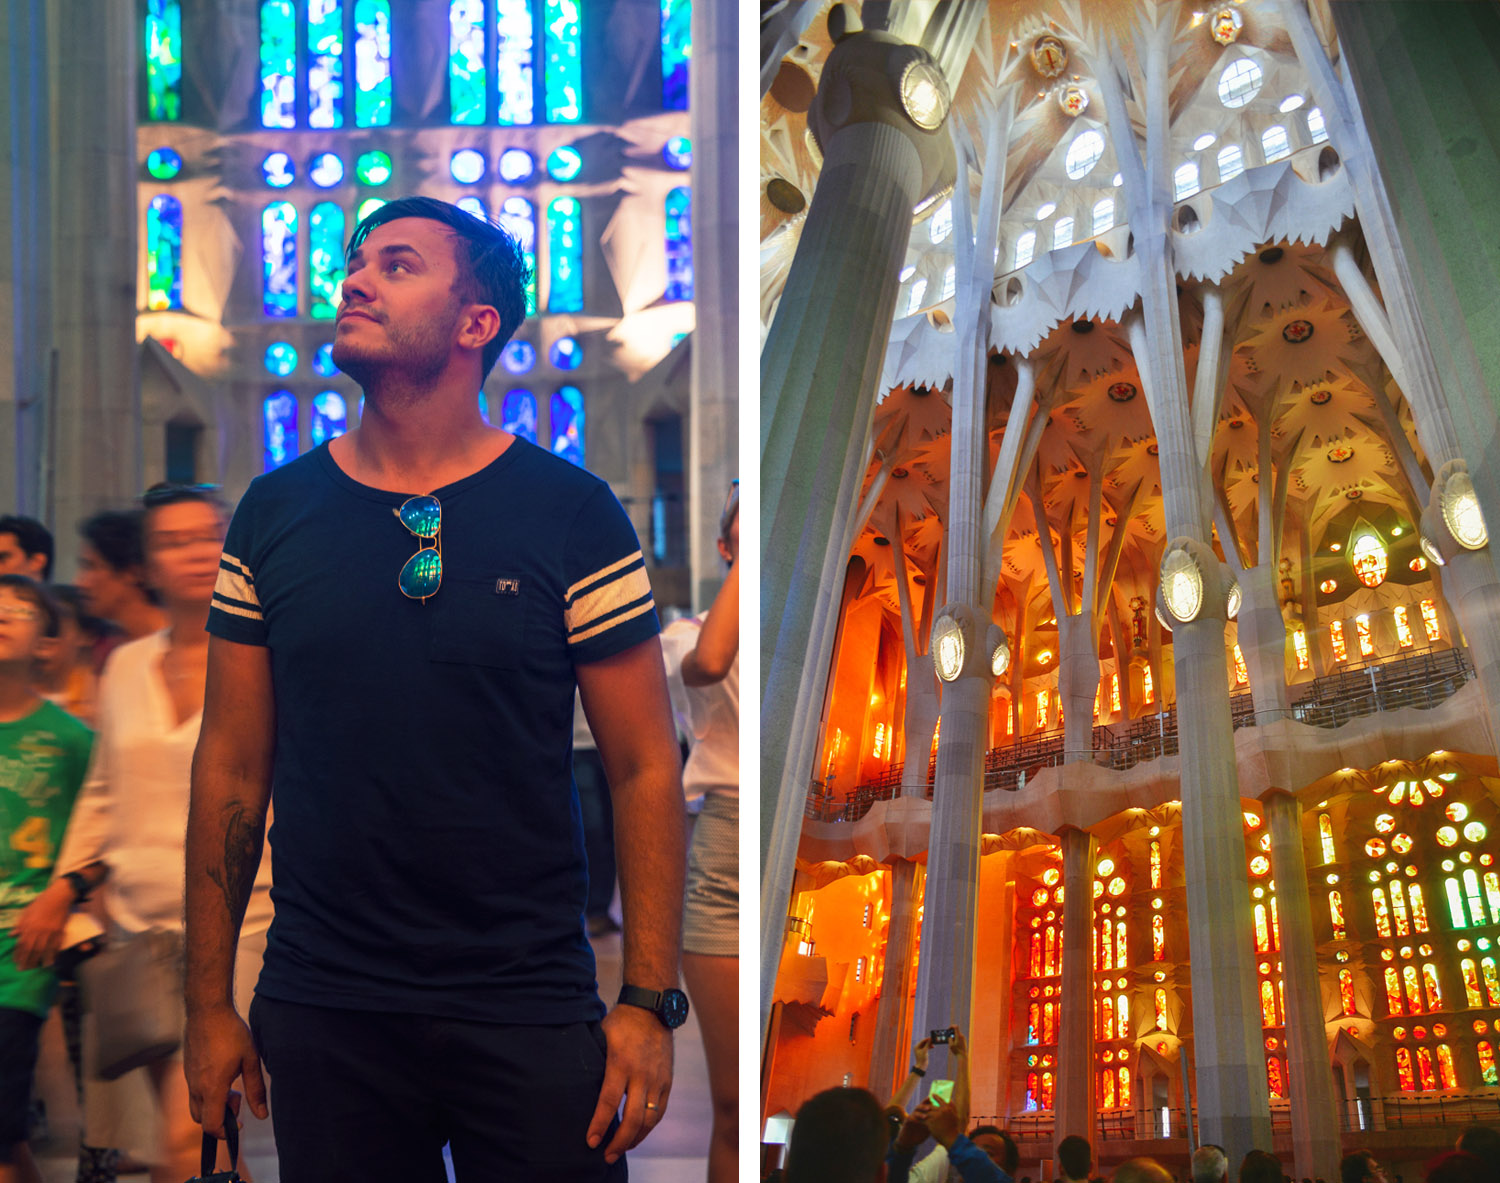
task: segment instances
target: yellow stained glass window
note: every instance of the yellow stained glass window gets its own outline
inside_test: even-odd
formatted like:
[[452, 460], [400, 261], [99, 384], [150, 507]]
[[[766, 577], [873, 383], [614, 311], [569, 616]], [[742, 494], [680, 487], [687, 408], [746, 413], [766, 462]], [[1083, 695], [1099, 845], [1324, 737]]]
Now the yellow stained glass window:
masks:
[[1408, 889], [1413, 926], [1417, 932], [1422, 933], [1429, 932], [1429, 927], [1423, 894], [1420, 884], [1412, 883]]
[[1263, 1020], [1263, 1026], [1276, 1026], [1275, 992], [1272, 983], [1267, 979], [1262, 979], [1260, 985], [1260, 996]]
[[1492, 924], [1500, 923], [1500, 875], [1493, 871], [1485, 872], [1483, 879], [1486, 896], [1490, 910]]
[[1403, 648], [1410, 648], [1414, 643], [1414, 635], [1409, 620], [1408, 609], [1403, 605], [1399, 605], [1394, 608], [1393, 612], [1399, 645]]
[[1477, 872], [1472, 867], [1464, 869], [1463, 880], [1472, 922], [1476, 926], [1483, 926], [1486, 922], [1484, 901], [1481, 896]]
[[1352, 1017], [1357, 1013], [1352, 971], [1346, 967], [1339, 970], [1338, 978], [1342, 1012], [1344, 1016]]
[[1164, 1031], [1168, 1029], [1167, 1002], [1167, 994], [1165, 989], [1159, 987], [1155, 992], [1154, 1000], [1155, 1008], [1155, 1021], [1157, 1029]]
[[1409, 1013], [1414, 1015], [1422, 1013], [1423, 1009], [1418, 972], [1415, 966], [1409, 964], [1403, 967], [1402, 974], [1406, 990], [1406, 1000]]
[[1362, 614], [1356, 618], [1357, 637], [1361, 655], [1366, 657], [1374, 655], [1374, 648], [1368, 615]]
[[1116, 1017], [1116, 1039], [1129, 1039], [1128, 1028], [1129, 1008], [1126, 995], [1122, 993], [1117, 996], [1115, 1013]]
[[1372, 897], [1377, 930], [1378, 934], [1383, 938], [1390, 938], [1391, 932], [1389, 910], [1385, 894], [1381, 887], [1377, 886], [1372, 889]]
[[1106, 917], [1101, 926], [1100, 942], [1101, 948], [1102, 962], [1097, 968], [1108, 970], [1114, 968], [1113, 955], [1113, 920]]
[[1296, 660], [1299, 671], [1306, 670], [1310, 667], [1310, 661], [1306, 633], [1305, 629], [1299, 628], [1293, 631], [1293, 643]]
[[1114, 1004], [1112, 998], [1107, 995], [1102, 999], [1101, 1008], [1101, 1030], [1099, 1038], [1103, 1040], [1111, 1040], [1114, 1036]]
[[1384, 971], [1384, 979], [1389, 1015], [1398, 1016], [1404, 1014], [1404, 1008], [1402, 1000], [1400, 979], [1395, 967], [1387, 966]]
[[1346, 932], [1340, 890], [1334, 889], [1329, 892], [1329, 906], [1334, 938], [1338, 940], [1345, 939]]
[[1425, 963], [1422, 967], [1422, 974], [1425, 990], [1425, 999], [1428, 1010], [1434, 1012], [1444, 1010], [1442, 997], [1435, 965], [1431, 963]]
[[1233, 654], [1236, 686], [1243, 686], [1248, 684], [1248, 674], [1246, 665], [1240, 645], [1236, 643], [1233, 648]]
[[1128, 1108], [1131, 1103], [1130, 1075], [1128, 1067], [1122, 1066], [1117, 1069], [1118, 1081], [1118, 1103], [1121, 1108]]
[[1401, 881], [1392, 878], [1389, 885], [1390, 891], [1390, 905], [1395, 924], [1396, 935], [1403, 936], [1409, 935], [1409, 923], [1407, 915], [1406, 903]]
[[1441, 640], [1441, 635], [1435, 603], [1434, 599], [1427, 599], [1420, 602], [1420, 609], [1427, 640], [1432, 643]]
[[1272, 945], [1273, 950], [1280, 950], [1279, 921], [1277, 898], [1272, 896], [1270, 900], [1271, 929]]
[[1164, 921], [1162, 915], [1158, 914], [1152, 916], [1152, 938], [1153, 960], [1159, 961], [1164, 959]]
[[1267, 913], [1265, 905], [1257, 902], [1254, 907], [1254, 921], [1257, 952], [1268, 952], [1270, 948], [1270, 939]]
[[1122, 918], [1116, 927], [1116, 967], [1122, 969], [1129, 964], [1128, 955], [1127, 926]]
[[1122, 710], [1121, 702], [1120, 680], [1118, 672], [1111, 675], [1111, 711], [1117, 714]]
[[1101, 1074], [1102, 1108], [1109, 1109], [1116, 1107], [1115, 1084], [1115, 1077], [1112, 1069], [1107, 1069]]
[[1334, 845], [1331, 818], [1329, 814], [1324, 813], [1319, 815], [1318, 822], [1322, 854], [1324, 863], [1332, 863], [1337, 859]]
[[1048, 726], [1050, 699], [1050, 691], [1038, 691], [1035, 698], [1036, 708], [1036, 725], [1038, 730], [1045, 730]]
[[1142, 666], [1143, 686], [1143, 694], [1144, 702], [1148, 705], [1154, 703], [1154, 684], [1150, 664]]
[[1388, 552], [1375, 533], [1366, 531], [1356, 539], [1350, 551], [1350, 561], [1358, 579], [1367, 587], [1374, 588], [1384, 581], [1388, 570]]
[[1152, 841], [1150, 845], [1150, 880], [1152, 889], [1159, 889], [1162, 885], [1162, 858], [1161, 845], [1159, 841]]
[[1476, 963], [1472, 958], [1465, 958], [1460, 964], [1462, 978], [1464, 983], [1467, 1005], [1476, 1008], [1484, 1005], [1484, 1000], [1480, 991], [1479, 980]]

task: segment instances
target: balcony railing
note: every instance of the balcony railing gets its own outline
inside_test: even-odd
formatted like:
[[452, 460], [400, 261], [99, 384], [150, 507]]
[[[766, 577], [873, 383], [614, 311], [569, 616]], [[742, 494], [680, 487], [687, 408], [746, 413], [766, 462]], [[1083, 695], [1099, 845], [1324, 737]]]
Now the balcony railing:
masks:
[[[1355, 718], [1407, 707], [1430, 709], [1455, 694], [1475, 673], [1465, 650], [1452, 648], [1416, 652], [1390, 661], [1349, 667], [1297, 687], [1301, 694], [1287, 711], [1257, 712], [1249, 691], [1230, 695], [1232, 727], [1236, 730], [1281, 716], [1322, 728], [1337, 728]], [[1122, 724], [1094, 726], [1090, 753], [1078, 755], [1097, 765], [1120, 771], [1179, 752], [1176, 705], [1171, 703], [1154, 714]], [[1066, 763], [1062, 729], [1031, 734], [985, 753], [983, 769], [983, 790], [1018, 791], [1041, 770]], [[813, 781], [805, 809], [805, 818], [824, 821], [853, 821], [863, 817], [875, 802], [898, 796], [905, 765], [893, 762], [872, 779], [860, 783], [847, 798], [835, 801], [831, 784]], [[936, 762], [929, 758], [924, 792], [931, 799]]]

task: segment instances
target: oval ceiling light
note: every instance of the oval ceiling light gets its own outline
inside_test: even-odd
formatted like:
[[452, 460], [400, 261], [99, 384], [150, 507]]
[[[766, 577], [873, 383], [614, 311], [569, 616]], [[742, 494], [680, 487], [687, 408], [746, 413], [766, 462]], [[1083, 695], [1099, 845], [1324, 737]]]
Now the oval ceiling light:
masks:
[[1178, 548], [1169, 552], [1162, 564], [1161, 575], [1162, 597], [1170, 615], [1181, 623], [1189, 623], [1196, 619], [1202, 607], [1204, 590], [1202, 573], [1194, 556], [1186, 549]]
[[1487, 526], [1471, 479], [1466, 471], [1458, 470], [1453, 472], [1443, 484], [1440, 504], [1444, 521], [1456, 540], [1468, 550], [1479, 550], [1487, 544]]
[[952, 682], [958, 677], [963, 667], [965, 652], [965, 643], [962, 628], [951, 616], [942, 616], [934, 627], [932, 650], [938, 675], [944, 682]]

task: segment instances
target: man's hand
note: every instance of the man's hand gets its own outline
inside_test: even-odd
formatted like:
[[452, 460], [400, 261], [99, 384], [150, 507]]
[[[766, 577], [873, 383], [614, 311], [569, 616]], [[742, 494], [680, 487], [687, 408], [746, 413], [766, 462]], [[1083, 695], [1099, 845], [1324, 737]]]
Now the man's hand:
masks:
[[900, 1151], [908, 1153], [914, 1152], [929, 1136], [928, 1118], [933, 1108], [930, 1101], [923, 1101], [911, 1111], [903, 1123], [895, 1142], [896, 1148]]
[[956, 1026], [949, 1042], [949, 1050], [951, 1055], [962, 1057], [967, 1056], [967, 1046], [966, 1041], [961, 1031]]
[[67, 880], [57, 880], [41, 893], [18, 917], [14, 930], [16, 941], [14, 955], [17, 965], [24, 970], [50, 965], [55, 958], [60, 945], [63, 930], [74, 900], [74, 891]]
[[672, 1082], [673, 1057], [672, 1034], [650, 1010], [630, 1005], [617, 1005], [601, 1023], [607, 1039], [606, 1069], [600, 1096], [586, 1136], [590, 1147], [598, 1146], [624, 1097], [625, 1106], [616, 1134], [605, 1149], [606, 1162], [612, 1163], [643, 1140], [664, 1117]]
[[934, 1139], [946, 1149], [950, 1146], [962, 1131], [961, 1120], [955, 1107], [950, 1103], [945, 1103], [931, 1111], [927, 1121], [927, 1126]]
[[925, 1072], [928, 1066], [930, 1051], [932, 1044], [930, 1036], [925, 1037], [916, 1044], [913, 1050], [913, 1062], [915, 1067]]
[[207, 1133], [222, 1138], [225, 1108], [234, 1080], [238, 1077], [243, 1079], [245, 1097], [254, 1115], [263, 1119], [268, 1116], [265, 1085], [259, 1062], [248, 1027], [231, 1006], [221, 1005], [191, 1012], [187, 1020], [184, 1053], [184, 1070], [189, 1090], [191, 1116]]

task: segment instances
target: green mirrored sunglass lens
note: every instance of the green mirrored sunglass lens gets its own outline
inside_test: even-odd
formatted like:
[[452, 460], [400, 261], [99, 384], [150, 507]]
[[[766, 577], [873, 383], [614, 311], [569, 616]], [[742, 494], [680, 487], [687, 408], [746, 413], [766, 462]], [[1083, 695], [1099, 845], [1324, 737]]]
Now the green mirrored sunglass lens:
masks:
[[405, 595], [412, 598], [425, 598], [435, 594], [442, 579], [442, 561], [440, 553], [434, 549], [424, 549], [413, 555], [402, 568], [398, 580], [400, 588]]
[[407, 529], [420, 538], [431, 538], [436, 536], [441, 525], [441, 506], [437, 498], [430, 496], [419, 496], [408, 499], [400, 508], [398, 516]]

